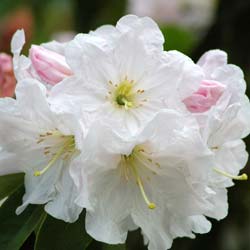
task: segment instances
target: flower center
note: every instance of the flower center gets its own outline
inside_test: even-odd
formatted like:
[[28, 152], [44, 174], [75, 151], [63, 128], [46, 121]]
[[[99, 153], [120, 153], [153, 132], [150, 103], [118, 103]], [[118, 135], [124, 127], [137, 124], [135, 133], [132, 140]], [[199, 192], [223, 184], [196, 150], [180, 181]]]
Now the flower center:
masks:
[[[154, 168], [158, 167], [159, 169], [160, 165], [160, 164], [156, 162], [153, 161], [149, 156], [150, 153], [147, 153], [145, 149], [144, 150], [142, 146], [136, 146], [130, 155], [122, 155], [120, 164], [121, 164], [122, 175], [123, 175], [128, 182], [131, 177], [136, 181], [136, 183], [139, 188], [141, 194], [143, 198], [149, 209], [153, 209], [156, 207], [155, 203], [151, 202], [147, 195], [145, 191], [144, 185], [144, 181], [150, 181], [150, 177], [149, 174], [157, 175], [156, 174], [154, 170]], [[145, 178], [142, 177], [147, 177]]]
[[59, 160], [65, 160], [65, 161], [71, 158], [77, 151], [77, 150], [75, 146], [75, 137], [72, 135], [64, 135], [60, 132], [58, 130], [54, 130], [48, 132], [44, 134], [40, 134], [38, 141], [37, 139], [37, 144], [42, 144], [44, 151], [44, 155], [51, 157], [47, 165], [41, 170], [34, 173], [35, 176], [40, 176], [43, 174], [50, 168]]
[[132, 90], [133, 86], [132, 83], [127, 80], [124, 80], [116, 89], [114, 94], [115, 100], [118, 105], [123, 106], [127, 109], [131, 107], [133, 107], [133, 97], [134, 95]]
[[143, 105], [147, 100], [148, 99], [143, 99], [142, 95], [145, 91], [141, 89], [137, 89], [133, 80], [129, 81], [126, 76], [123, 81], [118, 84], [113, 84], [113, 82], [109, 80], [110, 90], [108, 93], [107, 99], [108, 99], [113, 103], [114, 103], [116, 107], [123, 108], [127, 110], [131, 108], [137, 108]]

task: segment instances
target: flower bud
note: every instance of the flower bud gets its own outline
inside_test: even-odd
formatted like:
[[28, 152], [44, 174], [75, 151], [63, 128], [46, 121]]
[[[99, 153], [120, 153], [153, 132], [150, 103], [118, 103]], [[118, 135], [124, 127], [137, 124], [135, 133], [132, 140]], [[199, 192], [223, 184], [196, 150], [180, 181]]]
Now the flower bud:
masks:
[[51, 85], [55, 85], [66, 77], [67, 77], [73, 74], [66, 62], [65, 57], [60, 54], [57, 53], [44, 48], [41, 46], [37, 46], [33, 45], [30, 50], [30, 58], [34, 69], [41, 79], [42, 80]]
[[208, 111], [212, 106], [216, 105], [217, 102], [222, 95], [226, 87], [225, 85], [217, 81], [209, 80], [203, 80], [201, 84], [199, 89], [190, 96], [183, 100], [184, 103], [189, 111], [193, 113], [200, 113]]
[[16, 83], [16, 82], [13, 71], [12, 57], [4, 53], [0, 53], [0, 97], [12, 97], [14, 94]]

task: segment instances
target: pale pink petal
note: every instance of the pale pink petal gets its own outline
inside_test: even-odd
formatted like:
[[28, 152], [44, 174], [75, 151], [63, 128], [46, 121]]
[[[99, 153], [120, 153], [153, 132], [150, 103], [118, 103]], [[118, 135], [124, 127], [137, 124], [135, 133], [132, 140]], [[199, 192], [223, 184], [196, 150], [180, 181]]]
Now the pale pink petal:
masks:
[[217, 102], [223, 93], [226, 87], [225, 85], [217, 81], [209, 80], [203, 80], [201, 84], [199, 89], [190, 96], [184, 99], [183, 101], [189, 111], [193, 113], [200, 113], [208, 111], [212, 106], [216, 105]]
[[61, 81], [65, 78], [73, 74], [72, 73], [72, 72], [67, 64], [65, 60], [65, 57], [60, 54], [57, 53], [46, 49], [40, 46], [37, 46], [33, 45], [30, 50], [30, 58], [33, 66], [35, 70], [39, 76], [42, 80], [49, 84], [54, 85]]

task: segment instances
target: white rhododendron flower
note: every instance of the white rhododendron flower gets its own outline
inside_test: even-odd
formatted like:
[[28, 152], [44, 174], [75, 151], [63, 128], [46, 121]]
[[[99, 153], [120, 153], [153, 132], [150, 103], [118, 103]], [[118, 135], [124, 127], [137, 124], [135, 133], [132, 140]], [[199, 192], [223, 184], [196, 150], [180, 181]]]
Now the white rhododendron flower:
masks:
[[238, 176], [239, 172], [245, 165], [248, 158], [248, 154], [245, 149], [245, 144], [242, 140], [250, 131], [250, 105], [247, 96], [245, 95], [246, 85], [241, 69], [234, 65], [227, 64], [227, 56], [225, 52], [218, 50], [213, 50], [204, 54], [198, 62], [198, 64], [203, 70], [205, 74], [205, 78], [201, 83], [199, 90], [184, 100], [188, 110], [196, 117], [200, 125], [201, 134], [205, 143], [206, 143], [214, 156], [214, 171], [210, 177], [210, 187], [217, 194], [213, 202], [218, 205], [221, 210], [214, 209], [209, 215], [218, 219], [224, 218], [227, 214], [228, 210], [227, 197], [227, 192], [225, 188], [233, 185], [232, 179], [240, 180], [244, 180], [248, 178], [245, 174]]
[[92, 206], [92, 210], [87, 210], [86, 225], [87, 232], [97, 240], [112, 244], [124, 243], [126, 239], [128, 230], [140, 227], [148, 242], [150, 250], [164, 250], [170, 248], [173, 239], [177, 237], [194, 237], [193, 232], [200, 233], [207, 233], [210, 229], [211, 225], [202, 214], [207, 208], [212, 208], [212, 204], [207, 201], [209, 197], [215, 195], [207, 192], [207, 181], [211, 169], [210, 152], [202, 142], [197, 124], [191, 117], [171, 110], [166, 110], [157, 114], [155, 118], [146, 125], [133, 139], [126, 141], [111, 129], [98, 121], [92, 126], [86, 138], [88, 149], [84, 153], [83, 168], [79, 164], [72, 169], [72, 176], [80, 188], [78, 202], [81, 206], [81, 172], [87, 172], [89, 177], [90, 202]]
[[[75, 117], [69, 114], [62, 114], [58, 115], [52, 112], [46, 100], [46, 91], [45, 87], [35, 80], [28, 79], [18, 83], [16, 91], [17, 101], [12, 100], [16, 105], [10, 109], [11, 101], [0, 100], [2, 109], [6, 103], [6, 109], [1, 110], [0, 123], [0, 127], [1, 131], [0, 138], [2, 149], [0, 160], [0, 171], [1, 175], [21, 172], [25, 172], [25, 194], [23, 198], [23, 203], [17, 210], [18, 215], [30, 204], [45, 204], [45, 210], [54, 217], [70, 222], [75, 221], [82, 210], [74, 201], [76, 194], [76, 187], [69, 174], [69, 167], [77, 163], [77, 158], [81, 154], [82, 140], [82, 131], [81, 126]], [[15, 107], [15, 113], [12, 112]]]
[[66, 222], [75, 222], [82, 210], [86, 208], [86, 231], [96, 240], [111, 244], [125, 243], [128, 231], [140, 228], [146, 245], [151, 250], [165, 250], [170, 248], [174, 239], [178, 237], [195, 237], [195, 233], [206, 233], [212, 228], [208, 218], [223, 219], [228, 213], [227, 188], [233, 185], [233, 180], [246, 180], [248, 175], [239, 173], [246, 163], [248, 156], [242, 139], [250, 133], [250, 104], [245, 94], [246, 86], [242, 72], [237, 66], [227, 64], [227, 55], [219, 50], [210, 51], [204, 54], [197, 64], [178, 51], [165, 52], [163, 48], [164, 38], [156, 23], [148, 17], [140, 18], [132, 14], [120, 19], [116, 26], [106, 25], [88, 34], [79, 34], [71, 41], [65, 44], [54, 42], [31, 47], [28, 58], [20, 54], [25, 41], [23, 30], [17, 31], [12, 40], [12, 51], [14, 55], [14, 69], [17, 80], [16, 99], [8, 98], [0, 99], [0, 175], [25, 172], [25, 192], [22, 205], [16, 209], [18, 215], [30, 204], [43, 204], [47, 213]]
[[71, 70], [66, 62], [64, 54], [64, 49], [67, 43], [60, 43], [55, 41], [41, 45], [42, 46], [32, 45], [29, 52], [29, 57], [22, 55], [20, 57], [20, 54], [25, 42], [25, 36], [23, 30], [18, 30], [14, 35], [12, 40], [11, 45], [12, 52], [14, 56], [14, 70], [17, 80], [20, 80], [30, 78], [37, 79], [44, 83], [48, 88], [50, 88], [58, 83], [68, 76], [73, 75]]
[[[165, 53], [162, 49], [163, 38], [159, 35], [160, 31], [156, 24], [150, 18], [140, 18], [129, 15], [121, 19], [117, 24], [116, 28], [104, 27], [95, 34], [77, 36], [66, 48], [66, 59], [74, 72], [74, 76], [66, 79], [60, 84], [54, 87], [51, 94], [58, 103], [52, 103], [60, 109], [63, 104], [67, 108], [72, 105], [74, 110], [81, 108], [83, 110], [90, 113], [99, 119], [106, 120], [106, 123], [112, 123], [114, 130], [125, 136], [129, 136], [135, 134], [137, 130], [150, 120], [160, 110], [169, 107], [175, 107], [179, 109], [183, 105], [180, 100], [190, 95], [193, 91], [198, 89], [199, 83], [204, 76], [200, 68], [193, 63], [189, 58], [180, 53], [175, 51]], [[107, 39], [109, 29], [116, 30], [111, 34], [116, 34]]]

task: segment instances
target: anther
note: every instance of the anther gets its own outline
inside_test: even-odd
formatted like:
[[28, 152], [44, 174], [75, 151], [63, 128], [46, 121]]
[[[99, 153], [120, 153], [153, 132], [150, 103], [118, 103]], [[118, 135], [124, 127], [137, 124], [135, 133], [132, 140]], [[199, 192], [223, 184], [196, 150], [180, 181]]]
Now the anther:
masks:
[[44, 141], [44, 139], [41, 139], [37, 141], [37, 145], [38, 144]]
[[161, 167], [160, 163], [156, 162], [155, 161], [155, 165], [159, 168]]
[[210, 149], [214, 150], [218, 150], [220, 148], [217, 146], [215, 146]]
[[[66, 153], [67, 156], [68, 151], [68, 150], [72, 150], [72, 147], [74, 147], [74, 137], [69, 137], [69, 139], [65, 141], [65, 142], [61, 148], [55, 153], [52, 154], [52, 157], [48, 164], [40, 171], [35, 171], [34, 176], [40, 176], [44, 174], [49, 168], [53, 166], [58, 159]], [[50, 152], [47, 150], [45, 150], [44, 155], [48, 154]], [[66, 150], [67, 152], [65, 152]]]

